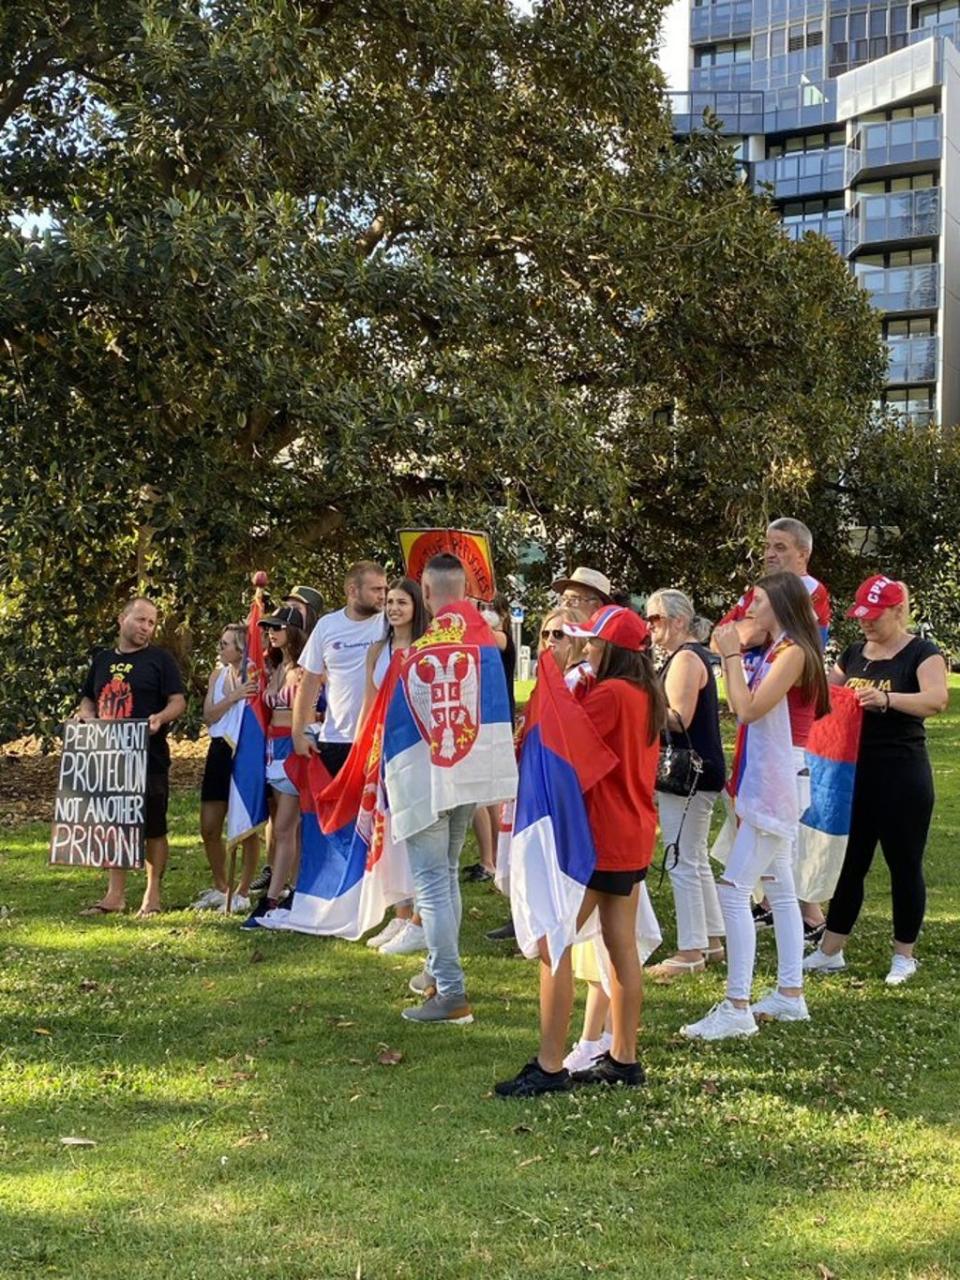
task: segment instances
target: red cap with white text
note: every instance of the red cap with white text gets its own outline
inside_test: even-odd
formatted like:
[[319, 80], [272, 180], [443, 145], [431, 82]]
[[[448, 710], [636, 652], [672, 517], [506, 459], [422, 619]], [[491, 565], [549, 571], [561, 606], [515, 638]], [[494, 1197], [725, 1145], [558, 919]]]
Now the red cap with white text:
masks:
[[883, 575], [874, 575], [863, 582], [857, 590], [854, 604], [847, 612], [847, 617], [859, 619], [875, 620], [887, 609], [903, 603], [905, 596], [903, 585], [898, 581]]
[[649, 647], [650, 633], [646, 622], [633, 611], [627, 608], [611, 605], [598, 608], [582, 627], [565, 625], [563, 629], [567, 634], [580, 638], [599, 638], [629, 650], [644, 651]]

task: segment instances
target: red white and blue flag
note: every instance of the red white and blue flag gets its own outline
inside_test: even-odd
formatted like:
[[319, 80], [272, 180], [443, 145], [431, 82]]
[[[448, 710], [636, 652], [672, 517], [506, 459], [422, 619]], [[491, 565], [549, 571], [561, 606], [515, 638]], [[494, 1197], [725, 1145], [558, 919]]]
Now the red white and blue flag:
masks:
[[583, 795], [618, 763], [617, 757], [604, 742], [583, 709], [569, 691], [551, 653], [545, 652], [538, 661], [538, 680], [528, 706], [520, 759], [519, 785], [507, 865], [497, 864], [498, 884], [509, 880], [512, 915], [520, 949], [529, 959], [537, 956], [539, 940], [545, 939], [554, 972], [565, 951], [577, 938], [577, 918], [588, 882], [596, 867], [596, 853]]
[[244, 681], [256, 678], [258, 682], [258, 694], [244, 701], [233, 759], [227, 818], [227, 845], [232, 847], [264, 827], [268, 817], [266, 771], [266, 749], [269, 715], [261, 696], [267, 679], [262, 630], [258, 624], [264, 613], [259, 589], [252, 603], [247, 623], [247, 634], [240, 677]]
[[805, 750], [806, 765], [809, 770], [810, 801], [800, 820], [796, 876], [798, 897], [804, 901], [824, 901], [832, 897], [842, 866], [850, 829], [853, 795], [863, 713], [853, 691], [843, 686], [830, 686], [831, 708], [830, 713], [813, 723]]
[[257, 919], [261, 927], [355, 940], [380, 923], [389, 906], [414, 896], [405, 846], [392, 839], [390, 817], [383, 780], [382, 749], [384, 715], [397, 682], [401, 657], [395, 655], [372, 709], [340, 773], [333, 780], [319, 758], [292, 756], [285, 762], [285, 771], [299, 789], [301, 814], [301, 862], [291, 908], [274, 910]]
[[386, 708], [383, 739], [384, 774], [394, 837], [403, 841], [432, 825], [442, 812], [467, 804], [485, 805], [513, 799], [517, 785], [512, 719], [502, 658], [490, 628], [471, 603], [459, 601], [441, 609], [428, 628], [402, 659], [398, 677]]

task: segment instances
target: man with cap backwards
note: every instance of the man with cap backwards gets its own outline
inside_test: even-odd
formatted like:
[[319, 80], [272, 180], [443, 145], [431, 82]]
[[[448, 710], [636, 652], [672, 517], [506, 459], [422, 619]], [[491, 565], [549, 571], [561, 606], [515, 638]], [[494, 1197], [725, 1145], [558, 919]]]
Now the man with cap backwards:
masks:
[[864, 882], [879, 841], [890, 873], [893, 909], [894, 952], [886, 984], [898, 986], [915, 974], [917, 963], [912, 954], [925, 914], [925, 890], [922, 862], [934, 801], [933, 781], [925, 740], [924, 718], [944, 711], [948, 701], [946, 663], [934, 643], [907, 631], [908, 608], [905, 584], [880, 574], [862, 582], [848, 616], [858, 620], [865, 639], [846, 648], [833, 669], [830, 682], [853, 688], [864, 713], [855, 778], [850, 830], [843, 866], [830, 906], [826, 928], [818, 949], [806, 958], [803, 968], [809, 972], [831, 972], [845, 968], [843, 949], [856, 921], [864, 898]]
[[551, 585], [551, 590], [559, 595], [561, 606], [579, 610], [583, 615], [590, 615], [602, 605], [613, 604], [610, 581], [602, 572], [586, 567], [580, 566], [575, 569], [571, 576], [558, 578]]
[[636, 1042], [642, 998], [642, 978], [636, 935], [639, 886], [652, 859], [657, 823], [654, 796], [660, 734], [665, 718], [664, 695], [647, 652], [651, 640], [646, 622], [630, 610], [612, 605], [599, 608], [583, 627], [565, 627], [570, 634], [586, 639], [585, 657], [591, 672], [580, 706], [611, 757], [611, 769], [584, 794], [585, 811], [596, 852], [595, 868], [586, 885], [576, 922], [577, 929], [598, 909], [603, 940], [609, 954], [613, 1036], [611, 1049], [585, 1070], [571, 1074], [563, 1065], [574, 992], [570, 948], [566, 948], [554, 972], [545, 938], [540, 939], [540, 972], [541, 1034], [538, 1054], [513, 1078], [494, 1087], [500, 1097], [529, 1097], [542, 1093], [568, 1090], [576, 1084], [643, 1085], [645, 1076], [636, 1058]]
[[[781, 517], [768, 524], [765, 536], [764, 562], [767, 573], [788, 572], [799, 577], [808, 591], [823, 645], [827, 643], [831, 614], [830, 596], [824, 584], [808, 573], [808, 564], [813, 548], [813, 536], [808, 526], [795, 518]], [[751, 616], [754, 593], [750, 586], [731, 610], [718, 622], [717, 627], [735, 622], [744, 653], [743, 658], [748, 677], [752, 675], [772, 637], [758, 632]], [[798, 689], [792, 689], [788, 697], [788, 709], [798, 773], [801, 809], [805, 810], [809, 801], [807, 774], [804, 751], [812, 724], [812, 716]], [[817, 942], [825, 926], [825, 918], [819, 903], [800, 900], [806, 942]], [[754, 917], [759, 928], [772, 925], [772, 913], [766, 902], [754, 906]], [[719, 652], [715, 642], [710, 642], [714, 651]]]

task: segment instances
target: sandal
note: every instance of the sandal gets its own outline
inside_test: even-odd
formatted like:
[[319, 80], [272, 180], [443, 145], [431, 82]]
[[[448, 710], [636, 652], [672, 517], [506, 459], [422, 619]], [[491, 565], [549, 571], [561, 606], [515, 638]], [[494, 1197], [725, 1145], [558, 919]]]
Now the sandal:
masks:
[[675, 981], [678, 977], [703, 972], [705, 968], [705, 961], [702, 959], [698, 961], [684, 961], [673, 957], [669, 957], [663, 961], [644, 970], [645, 975], [650, 976], [656, 984], [666, 985]]
[[163, 913], [163, 908], [159, 907], [147, 908], [141, 907], [136, 913], [135, 918], [140, 920], [159, 915]]
[[707, 965], [724, 963], [726, 958], [725, 949], [723, 946], [712, 948], [706, 948], [704, 951], [704, 958]]
[[106, 906], [101, 903], [96, 903], [80, 910], [78, 914], [82, 917], [100, 917], [115, 914], [123, 914], [127, 910], [125, 905], [116, 908]]

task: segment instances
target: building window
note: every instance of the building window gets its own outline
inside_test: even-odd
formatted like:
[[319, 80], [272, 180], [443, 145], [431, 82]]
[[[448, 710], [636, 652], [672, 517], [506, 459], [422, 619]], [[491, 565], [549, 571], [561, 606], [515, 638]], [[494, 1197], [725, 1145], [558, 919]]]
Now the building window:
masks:
[[856, 198], [867, 196], [932, 188], [938, 185], [936, 175], [932, 173], [922, 173], [868, 181], [860, 184], [856, 188], [854, 194]]
[[885, 338], [917, 337], [932, 336], [936, 333], [935, 318], [929, 316], [919, 317], [889, 319], [884, 321], [883, 329]]
[[935, 0], [931, 3], [926, 3], [916, 6], [913, 11], [913, 20], [912, 24], [915, 29], [932, 27], [945, 23], [956, 22], [960, 17], [960, 6], [956, 0]]
[[694, 67], [726, 66], [736, 63], [749, 62], [751, 58], [751, 40], [729, 41], [697, 48], [694, 52]]
[[820, 131], [804, 135], [791, 135], [775, 143], [768, 143], [766, 150], [766, 158], [777, 158], [783, 155], [798, 152], [810, 152], [845, 146], [846, 136], [844, 129]]

